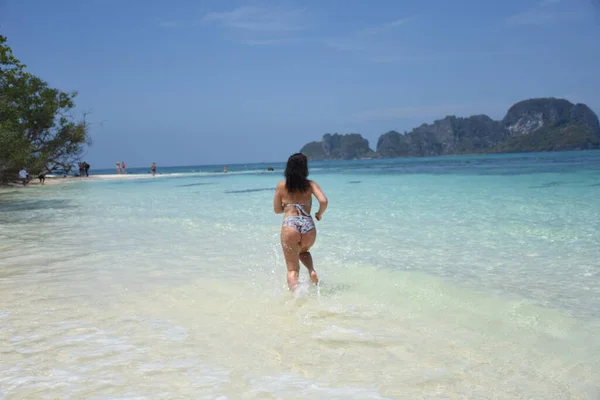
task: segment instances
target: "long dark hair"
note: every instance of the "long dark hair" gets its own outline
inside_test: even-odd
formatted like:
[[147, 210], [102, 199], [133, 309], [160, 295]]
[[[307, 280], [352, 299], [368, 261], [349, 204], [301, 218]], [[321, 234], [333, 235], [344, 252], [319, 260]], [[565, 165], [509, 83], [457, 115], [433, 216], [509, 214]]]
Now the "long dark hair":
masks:
[[309, 174], [308, 169], [308, 164], [306, 156], [301, 153], [295, 153], [289, 157], [285, 171], [285, 187], [289, 193], [304, 192], [308, 190], [310, 186], [310, 182], [307, 178]]

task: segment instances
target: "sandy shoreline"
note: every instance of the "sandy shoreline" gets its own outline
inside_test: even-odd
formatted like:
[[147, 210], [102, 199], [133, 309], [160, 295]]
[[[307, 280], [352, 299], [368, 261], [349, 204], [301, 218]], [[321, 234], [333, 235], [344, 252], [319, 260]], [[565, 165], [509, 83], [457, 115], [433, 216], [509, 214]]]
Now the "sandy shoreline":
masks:
[[[55, 175], [46, 175], [45, 185], [54, 185], [68, 183], [90, 181], [123, 180], [157, 179], [162, 178], [184, 176], [192, 177], [195, 176], [199, 177], [206, 176], [231, 175], [238, 175], [251, 174], [262, 171], [251, 170], [249, 171], [231, 171], [226, 174], [220, 171], [203, 172], [197, 171], [191, 172], [157, 173], [154, 177], [151, 173], [125, 174], [103, 174], [91, 175], [87, 177], [68, 176], [66, 177]], [[33, 177], [25, 187], [16, 180], [5, 186], [0, 186], [0, 190], [6, 189], [25, 188], [33, 186], [43, 186], [37, 177]]]
[[[96, 181], [132, 180], [151, 179], [157, 179], [170, 177], [185, 176], [191, 177], [196, 176], [200, 177], [205, 176], [226, 175], [221, 172], [216, 171], [214, 172], [182, 172], [163, 174], [158, 174], [154, 176], [150, 174], [107, 174], [91, 175], [87, 177], [68, 176], [66, 177], [54, 175], [46, 175], [45, 183], [42, 185], [37, 177], [32, 178], [28, 184], [24, 186], [16, 180], [4, 186], [0, 186], [0, 193], [6, 193], [6, 191], [23, 190], [40, 187], [49, 186], [61, 185], [69, 183]], [[256, 173], [256, 171], [236, 171], [234, 172], [228, 172], [227, 175], [241, 175], [251, 173]]]
[[76, 181], [78, 180], [78, 178], [70, 177], [46, 177], [45, 183], [41, 184], [38, 178], [33, 179], [25, 186], [15, 181], [5, 185], [0, 185], [0, 192], [4, 193], [8, 192], [19, 191], [47, 186], [53, 186]]
[[48, 186], [53, 186], [73, 183], [90, 181], [109, 180], [143, 179], [152, 178], [152, 175], [140, 175], [133, 174], [129, 175], [123, 174], [119, 175], [115, 174], [116, 175], [92, 175], [88, 177], [81, 177], [69, 176], [65, 177], [59, 176], [47, 175], [44, 184], [41, 183], [37, 177], [30, 180], [30, 182], [25, 186], [16, 181], [10, 183], [6, 185], [0, 186], [0, 191], [4, 192], [8, 191], [23, 190]]

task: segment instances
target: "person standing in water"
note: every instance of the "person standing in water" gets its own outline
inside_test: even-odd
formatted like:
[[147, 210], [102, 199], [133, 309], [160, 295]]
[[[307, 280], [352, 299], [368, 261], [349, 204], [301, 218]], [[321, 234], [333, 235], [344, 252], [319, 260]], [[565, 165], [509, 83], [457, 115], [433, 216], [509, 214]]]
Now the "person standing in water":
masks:
[[126, 174], [126, 165], [124, 161], [122, 161], [121, 166], [121, 173]]
[[154, 161], [151, 166], [152, 176], [155, 176], [156, 174], [156, 165]]
[[312, 282], [318, 285], [318, 277], [314, 267], [310, 249], [315, 242], [317, 233], [315, 225], [311, 216], [312, 196], [316, 197], [319, 203], [319, 209], [314, 216], [319, 222], [328, 205], [328, 200], [317, 183], [307, 179], [309, 174], [307, 158], [303, 153], [294, 153], [288, 160], [285, 171], [285, 179], [277, 184], [274, 199], [274, 213], [279, 214], [284, 214], [284, 219], [281, 231], [281, 243], [287, 267], [287, 282], [290, 291], [294, 291], [298, 285], [300, 261], [307, 268]]
[[120, 163], [118, 162], [116, 162], [116, 173], [119, 174], [121, 173]]

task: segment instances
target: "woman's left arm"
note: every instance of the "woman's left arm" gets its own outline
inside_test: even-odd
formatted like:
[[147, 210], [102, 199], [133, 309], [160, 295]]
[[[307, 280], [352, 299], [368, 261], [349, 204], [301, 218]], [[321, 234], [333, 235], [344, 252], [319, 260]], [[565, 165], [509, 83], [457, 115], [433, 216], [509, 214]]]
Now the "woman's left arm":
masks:
[[281, 187], [281, 183], [279, 183], [276, 188], [273, 203], [274, 211], [276, 214], [280, 214], [284, 212], [284, 210], [282, 202]]

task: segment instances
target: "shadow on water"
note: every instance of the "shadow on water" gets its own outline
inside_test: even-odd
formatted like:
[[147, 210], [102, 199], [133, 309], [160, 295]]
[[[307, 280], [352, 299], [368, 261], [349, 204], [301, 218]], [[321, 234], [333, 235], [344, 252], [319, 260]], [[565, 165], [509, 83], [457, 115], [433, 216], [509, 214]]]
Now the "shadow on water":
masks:
[[212, 185], [215, 183], [201, 182], [199, 183], [195, 183], [180, 185], [176, 185], [176, 187], [190, 187], [197, 186], [208, 185]]
[[588, 185], [591, 187], [600, 187], [600, 183], [597, 183], [595, 184]]
[[143, 184], [158, 183], [159, 181], [160, 180], [150, 179], [141, 179], [139, 180], [132, 180], [132, 183], [137, 184]]
[[358, 180], [354, 181], [350, 181], [347, 183], [352, 184], [357, 184], [362, 182]]
[[27, 211], [32, 211], [42, 209], [51, 210], [62, 209], [66, 209], [74, 207], [69, 200], [59, 199], [42, 199], [32, 200], [21, 199], [17, 200], [4, 203], [0, 203], [0, 213]]
[[230, 194], [235, 194], [248, 193], [266, 191], [271, 191], [276, 190], [273, 188], [262, 188], [258, 189], [250, 189], [238, 190], [226, 191], [223, 193]]
[[553, 182], [549, 182], [539, 185], [535, 186], [531, 186], [528, 188], [535, 189], [540, 189], [553, 187], [563, 185], [568, 182], [560, 181], [551, 181]]
[[30, 200], [20, 199], [16, 199], [5, 202], [0, 202], [0, 226], [3, 225], [29, 223], [33, 218], [38, 223], [55, 219], [55, 210], [64, 210], [77, 208], [77, 206], [72, 204], [69, 200], [47, 199]]

